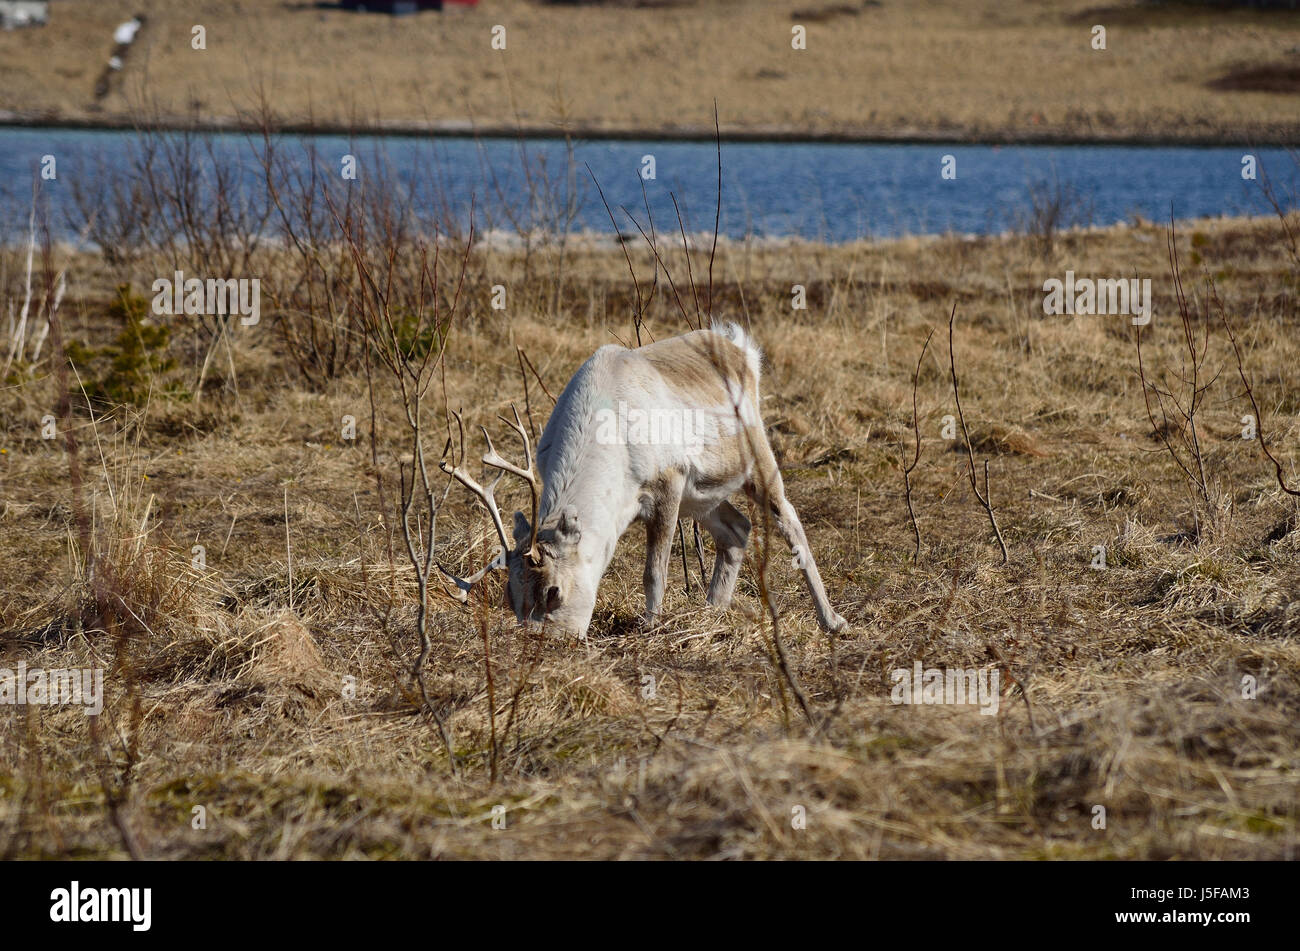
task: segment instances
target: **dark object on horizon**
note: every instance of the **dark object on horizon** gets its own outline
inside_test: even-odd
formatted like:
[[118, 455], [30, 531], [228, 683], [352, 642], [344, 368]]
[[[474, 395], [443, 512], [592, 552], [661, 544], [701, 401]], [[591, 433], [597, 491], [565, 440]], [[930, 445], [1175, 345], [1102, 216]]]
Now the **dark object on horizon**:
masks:
[[1221, 91], [1246, 91], [1294, 94], [1300, 92], [1300, 63], [1281, 62], [1238, 66], [1218, 77], [1205, 83], [1208, 88]]
[[813, 22], [817, 23], [826, 22], [840, 16], [858, 16], [863, 8], [847, 4], [840, 4], [818, 9], [801, 9], [793, 10], [790, 15], [791, 20], [795, 22]]
[[343, 0], [340, 4], [342, 8], [359, 12], [379, 12], [394, 15], [405, 15], [424, 10], [442, 10], [443, 0]]
[[1144, 0], [1147, 6], [1175, 6], [1179, 5], [1212, 7], [1225, 9], [1247, 7], [1263, 9], [1272, 9], [1295, 10], [1300, 6], [1300, 0]]
[[544, 4], [566, 6], [598, 6], [621, 7], [644, 9], [655, 9], [694, 6], [697, 0], [540, 0]]

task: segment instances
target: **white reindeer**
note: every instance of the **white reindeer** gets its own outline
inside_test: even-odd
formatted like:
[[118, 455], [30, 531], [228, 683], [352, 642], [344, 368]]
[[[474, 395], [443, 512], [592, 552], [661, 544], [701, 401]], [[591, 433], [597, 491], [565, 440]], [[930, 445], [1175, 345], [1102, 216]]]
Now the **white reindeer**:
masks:
[[[507, 600], [521, 622], [540, 622], [583, 636], [594, 612], [598, 585], [624, 532], [637, 520], [646, 523], [645, 621], [656, 623], [669, 570], [672, 537], [679, 518], [692, 517], [714, 537], [717, 554], [706, 600], [720, 609], [729, 605], [751, 528], [750, 520], [727, 500], [739, 490], [770, 511], [774, 525], [796, 555], [823, 630], [839, 631], [848, 623], [831, 607], [799, 518], [784, 494], [783, 482], [759, 415], [760, 350], [740, 327], [726, 323], [633, 349], [610, 345], [599, 348], [573, 376], [558, 399], [538, 445], [539, 478], [533, 469], [528, 438], [516, 410], [512, 426], [523, 442], [526, 469], [515, 466], [497, 454], [488, 435], [484, 463], [503, 472], [489, 487], [482, 486], [459, 467], [443, 462], [441, 468], [483, 500], [493, 520], [502, 548], [492, 563], [468, 579], [453, 578], [463, 598], [490, 569], [508, 569]], [[532, 491], [532, 519], [516, 511], [511, 545], [492, 491], [506, 472], [524, 478]]]

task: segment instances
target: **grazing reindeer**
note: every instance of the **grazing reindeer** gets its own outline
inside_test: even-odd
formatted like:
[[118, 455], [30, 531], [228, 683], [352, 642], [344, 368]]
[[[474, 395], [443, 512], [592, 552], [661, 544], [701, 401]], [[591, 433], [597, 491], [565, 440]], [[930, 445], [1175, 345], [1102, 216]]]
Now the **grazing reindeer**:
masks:
[[[526, 468], [517, 467], [498, 455], [484, 429], [488, 450], [482, 462], [503, 472], [485, 489], [461, 468], [442, 462], [441, 468], [483, 500], [492, 518], [502, 547], [495, 561], [468, 579], [453, 578], [462, 598], [492, 568], [508, 569], [507, 598], [519, 620], [546, 623], [582, 636], [594, 612], [598, 584], [623, 534], [635, 520], [646, 523], [645, 620], [652, 625], [657, 619], [669, 569], [672, 538], [679, 518], [692, 517], [714, 537], [717, 553], [706, 600], [721, 609], [729, 605], [751, 528], [750, 520], [727, 501], [738, 489], [769, 510], [777, 529], [796, 555], [823, 630], [840, 631], [847, 622], [831, 607], [799, 518], [784, 494], [783, 481], [759, 416], [760, 351], [740, 327], [729, 324], [676, 336], [635, 350], [609, 344], [597, 350], [572, 377], [557, 402], [537, 447], [541, 479], [533, 470], [528, 437], [518, 415], [510, 425], [522, 440]], [[516, 512], [511, 545], [492, 492], [506, 472], [526, 480], [532, 492], [532, 519]]]

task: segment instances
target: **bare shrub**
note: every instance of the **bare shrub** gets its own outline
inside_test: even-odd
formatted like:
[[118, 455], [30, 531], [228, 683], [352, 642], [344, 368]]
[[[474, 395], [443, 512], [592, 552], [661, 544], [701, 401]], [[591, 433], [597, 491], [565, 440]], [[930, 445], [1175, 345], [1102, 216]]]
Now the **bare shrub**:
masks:
[[1069, 228], [1090, 224], [1093, 216], [1092, 208], [1081, 191], [1072, 184], [1061, 180], [1054, 166], [1049, 177], [1035, 179], [1028, 182], [1028, 206], [1018, 213], [1017, 229], [1034, 240], [1041, 255], [1045, 257], [1051, 254], [1061, 231]]

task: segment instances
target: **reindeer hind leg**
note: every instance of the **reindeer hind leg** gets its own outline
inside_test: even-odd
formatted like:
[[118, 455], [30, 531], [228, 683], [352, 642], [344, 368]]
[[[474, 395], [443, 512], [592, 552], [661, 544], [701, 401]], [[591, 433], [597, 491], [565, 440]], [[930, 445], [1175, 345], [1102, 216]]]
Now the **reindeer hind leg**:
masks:
[[746, 494], [762, 508], [767, 507], [779, 533], [793, 552], [797, 565], [803, 573], [806, 585], [812, 598], [819, 625], [827, 632], [837, 632], [847, 627], [847, 622], [831, 605], [801, 522], [797, 514], [785, 495], [783, 481], [774, 457], [765, 439], [760, 447], [754, 479], [745, 486]]
[[725, 609], [730, 603], [748, 539], [751, 526], [748, 518], [728, 502], [724, 500], [702, 519], [701, 523], [714, 539], [717, 551], [712, 576], [707, 595], [708, 604]]

